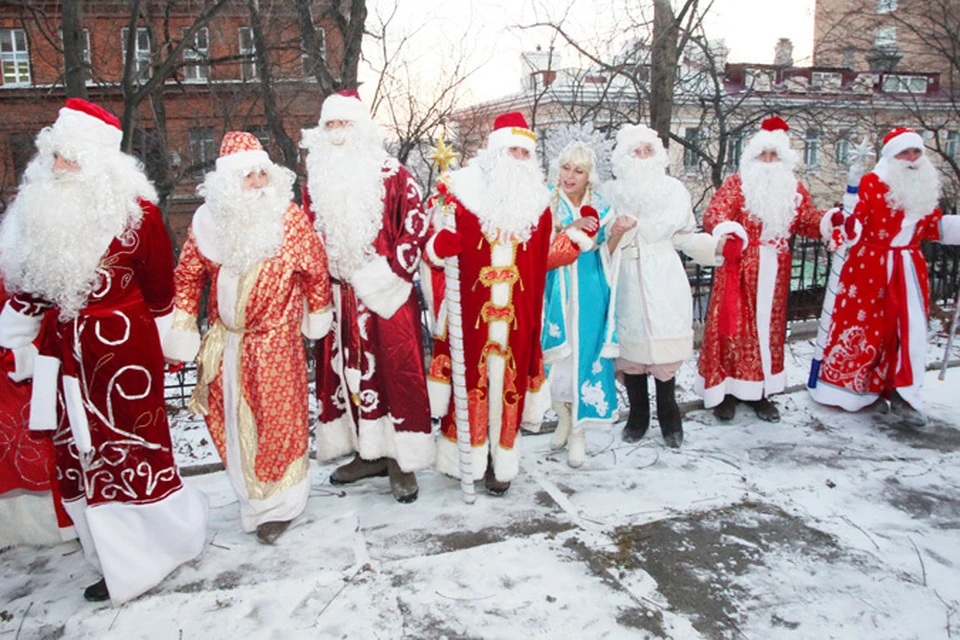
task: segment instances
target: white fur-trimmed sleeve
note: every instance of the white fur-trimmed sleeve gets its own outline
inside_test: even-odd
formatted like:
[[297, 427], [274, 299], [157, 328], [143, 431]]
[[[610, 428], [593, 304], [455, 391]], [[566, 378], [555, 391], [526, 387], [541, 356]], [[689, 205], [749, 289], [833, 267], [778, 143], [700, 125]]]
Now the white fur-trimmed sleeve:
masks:
[[14, 371], [8, 373], [9, 378], [16, 382], [21, 382], [30, 378], [34, 375], [35, 362], [39, 355], [37, 347], [33, 343], [29, 343], [20, 347], [15, 347], [10, 350], [14, 357]]
[[960, 244], [960, 216], [954, 215], [944, 215], [940, 221], [940, 241], [945, 244], [952, 245]]
[[0, 347], [11, 349], [23, 347], [33, 342], [39, 334], [44, 315], [29, 315], [15, 310], [8, 301], [0, 314]]
[[835, 207], [825, 212], [820, 221], [819, 225], [819, 229], [821, 237], [824, 241], [829, 241], [831, 237], [834, 227], [831, 220], [833, 214], [838, 212], [843, 213], [839, 207]]
[[161, 342], [163, 354], [166, 358], [179, 362], [190, 362], [195, 359], [199, 351], [201, 340], [195, 317], [176, 306], [170, 318], [170, 327], [161, 338]]
[[57, 429], [57, 396], [59, 380], [60, 359], [49, 356], [38, 356], [34, 368], [34, 377], [31, 395], [31, 403], [28, 427], [31, 431], [52, 430]]
[[357, 294], [366, 306], [372, 311], [383, 318], [388, 319], [408, 300], [412, 289], [412, 283], [398, 276], [390, 267], [387, 260], [384, 256], [379, 256], [354, 272], [349, 279]]
[[745, 244], [749, 242], [748, 236], [744, 228], [740, 223], [730, 220], [726, 220], [716, 225], [712, 231], [712, 235], [717, 238], [730, 234], [736, 235], [742, 239]]
[[333, 316], [332, 305], [318, 312], [310, 313], [305, 309], [301, 325], [301, 331], [304, 336], [311, 340], [319, 340], [325, 336], [331, 328], [333, 320]]
[[596, 245], [595, 241], [591, 237], [581, 230], [574, 227], [568, 227], [563, 232], [577, 245], [581, 252], [587, 252], [592, 250]]

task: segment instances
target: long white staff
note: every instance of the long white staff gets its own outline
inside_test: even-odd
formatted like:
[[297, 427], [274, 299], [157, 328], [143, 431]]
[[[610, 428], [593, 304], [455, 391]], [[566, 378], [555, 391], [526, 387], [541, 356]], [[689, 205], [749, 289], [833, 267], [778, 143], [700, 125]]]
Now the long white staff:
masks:
[[[838, 246], [832, 258], [822, 309], [819, 321], [814, 355], [811, 365], [808, 381], [808, 388], [815, 388], [831, 323], [839, 279], [849, 251], [850, 245], [846, 242]], [[848, 171], [846, 192], [843, 197], [841, 209], [846, 216], [852, 215], [858, 201], [858, 193], [859, 183], [864, 173], [864, 161], [873, 154], [867, 141], [863, 140], [854, 152], [853, 161]]]
[[[462, 501], [470, 505], [476, 500], [472, 464], [472, 449], [469, 419], [467, 390], [465, 376], [465, 364], [461, 307], [459, 261], [457, 255], [445, 259], [444, 275], [445, 279], [444, 303], [446, 308], [447, 331], [452, 363], [452, 385], [454, 404], [454, 414], [457, 436]], [[438, 137], [437, 147], [432, 148], [432, 154], [429, 158], [440, 171], [439, 181], [448, 185], [447, 168], [454, 163], [458, 155], [445, 143], [442, 134]], [[437, 201], [441, 208], [445, 228], [456, 233], [456, 207], [447, 201], [445, 195], [441, 193]]]

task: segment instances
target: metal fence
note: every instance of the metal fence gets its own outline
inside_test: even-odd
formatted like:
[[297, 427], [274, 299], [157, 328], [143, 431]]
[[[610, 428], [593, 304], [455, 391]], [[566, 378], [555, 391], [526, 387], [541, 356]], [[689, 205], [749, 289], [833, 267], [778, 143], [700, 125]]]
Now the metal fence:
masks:
[[[829, 272], [831, 258], [821, 241], [794, 236], [791, 246], [793, 256], [790, 289], [787, 310], [788, 322], [819, 318]], [[922, 247], [928, 263], [931, 305], [954, 302], [960, 282], [960, 246], [949, 246], [929, 241]], [[696, 265], [684, 256], [693, 297], [694, 320], [702, 322], [707, 314], [713, 279], [713, 268]], [[193, 389], [195, 377], [195, 365], [188, 365], [176, 374], [166, 376], [166, 401], [173, 406], [185, 407]], [[424, 325], [423, 336], [425, 353], [429, 354], [432, 347], [429, 333]], [[308, 365], [312, 370], [313, 349], [307, 349]], [[423, 307], [423, 299], [418, 289], [418, 296]], [[421, 318], [426, 319], [425, 311]]]

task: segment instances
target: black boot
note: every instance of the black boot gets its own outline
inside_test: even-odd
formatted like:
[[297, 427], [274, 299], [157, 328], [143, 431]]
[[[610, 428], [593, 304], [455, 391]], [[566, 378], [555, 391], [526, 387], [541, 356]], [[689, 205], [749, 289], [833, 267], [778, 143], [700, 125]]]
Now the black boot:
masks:
[[649, 394], [648, 395], [647, 375], [623, 374], [623, 381], [627, 390], [630, 407], [628, 419], [622, 433], [622, 439], [626, 442], [637, 442], [643, 437], [649, 427], [650, 417]]
[[657, 411], [658, 419], [665, 444], [672, 448], [680, 448], [683, 441], [683, 433], [681, 415], [675, 396], [675, 377], [665, 382], [655, 379]]
[[780, 415], [776, 405], [767, 398], [764, 397], [756, 401], [747, 401], [747, 404], [752, 406], [758, 418], [764, 421], [775, 423], [780, 421]]
[[730, 422], [735, 416], [736, 411], [737, 399], [735, 396], [726, 394], [722, 402], [713, 409], [714, 416], [721, 422]]
[[100, 602], [109, 599], [109, 593], [105, 581], [102, 577], [99, 581], [85, 588], [84, 593], [84, 597], [87, 601], [94, 602]]

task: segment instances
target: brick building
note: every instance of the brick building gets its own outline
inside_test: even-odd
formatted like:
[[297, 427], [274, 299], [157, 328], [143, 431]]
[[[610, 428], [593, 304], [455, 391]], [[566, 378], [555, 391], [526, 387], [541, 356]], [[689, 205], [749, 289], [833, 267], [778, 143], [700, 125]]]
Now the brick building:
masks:
[[[141, 158], [155, 183], [176, 245], [181, 246], [192, 213], [200, 203], [194, 192], [205, 171], [212, 168], [224, 131], [239, 129], [254, 132], [277, 163], [283, 158], [267, 124], [250, 14], [246, 1], [229, 0], [208, 22], [193, 34], [170, 73], [155, 92], [141, 102], [133, 114], [132, 151]], [[30, 9], [0, 5], [0, 182], [0, 203], [9, 201], [33, 150], [33, 140], [39, 129], [53, 122], [64, 101], [64, 58], [60, 38], [62, 19], [60, 1], [34, 1]], [[301, 129], [316, 125], [323, 94], [311, 70], [314, 58], [305, 53], [295, 5], [285, 0], [262, 0], [258, 4], [277, 111], [288, 136], [298, 143]], [[87, 0], [82, 10], [83, 52], [88, 98], [121, 117], [124, 110], [122, 82], [131, 4], [123, 0]], [[133, 59], [136, 89], [148, 79], [181, 41], [207, 5], [199, 0], [176, 1], [144, 0], [136, 27]], [[340, 69], [343, 47], [337, 28], [318, 20], [315, 25], [321, 46], [322, 60], [328, 69]], [[313, 0], [312, 16], [322, 16], [330, 0]]]

